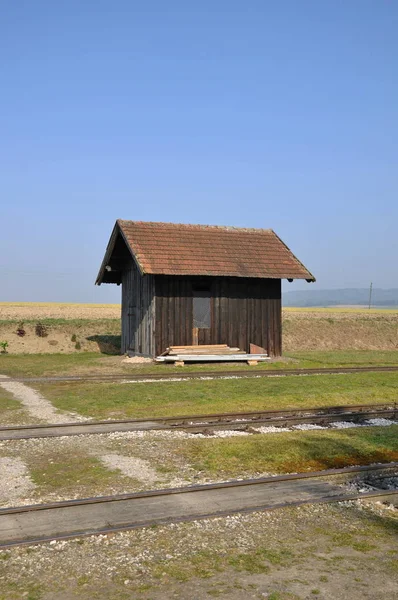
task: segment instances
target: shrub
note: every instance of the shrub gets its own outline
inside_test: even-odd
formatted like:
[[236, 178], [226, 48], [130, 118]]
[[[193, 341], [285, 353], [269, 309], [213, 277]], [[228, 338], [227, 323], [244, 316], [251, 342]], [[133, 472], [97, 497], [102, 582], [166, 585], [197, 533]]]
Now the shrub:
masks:
[[77, 340], [77, 338], [76, 334], [74, 334], [71, 336], [71, 340], [74, 344]]
[[48, 336], [48, 334], [47, 327], [43, 324], [44, 323], [38, 322], [35, 327], [35, 332], [38, 337], [43, 337], [43, 338]]
[[78, 350], [82, 349], [81, 348], [81, 344], [78, 340], [75, 345], [75, 349]]
[[0, 341], [1, 354], [2, 353], [7, 353], [8, 341]]
[[21, 321], [18, 325], [16, 334], [21, 337], [25, 336], [26, 332], [24, 328], [24, 322]]

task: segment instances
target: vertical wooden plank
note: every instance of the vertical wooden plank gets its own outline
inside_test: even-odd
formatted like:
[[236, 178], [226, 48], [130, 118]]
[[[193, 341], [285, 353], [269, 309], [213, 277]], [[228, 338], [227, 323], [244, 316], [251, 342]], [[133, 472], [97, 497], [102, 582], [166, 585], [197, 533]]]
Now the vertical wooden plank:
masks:
[[155, 333], [155, 341], [156, 355], [161, 354], [162, 350], [162, 325], [161, 321], [162, 307], [163, 300], [161, 292], [162, 285], [162, 281], [159, 276], [155, 276]]
[[168, 288], [169, 284], [169, 279], [167, 276], [163, 276], [163, 302], [161, 319], [162, 321], [162, 352], [168, 347], [168, 325], [169, 303], [169, 298], [168, 294], [169, 292]]
[[186, 287], [186, 280], [182, 278], [179, 278], [179, 292], [180, 296], [179, 303], [179, 313], [181, 321], [180, 327], [179, 342], [180, 345], [187, 345], [187, 327], [188, 313], [187, 308]]
[[238, 346], [241, 349], [248, 351], [249, 345], [247, 338], [247, 289], [248, 285], [247, 283], [247, 279], [242, 279], [239, 283], [239, 305], [237, 326], [239, 331]]
[[168, 325], [167, 330], [167, 347], [175, 345], [176, 341], [175, 330], [176, 325], [175, 318], [175, 302], [174, 281], [175, 281], [173, 277], [168, 277], [168, 317], [167, 321]]
[[272, 320], [271, 316], [270, 307], [270, 299], [269, 286], [266, 280], [261, 282], [261, 321], [262, 325], [261, 330], [261, 342], [259, 345], [264, 348], [269, 355], [271, 348], [270, 337]]
[[276, 317], [275, 322], [275, 334], [276, 338], [275, 343], [275, 350], [276, 356], [282, 356], [282, 313], [281, 290], [281, 280], [279, 279], [275, 281], [275, 286], [276, 306], [275, 313]]
[[234, 301], [233, 297], [234, 289], [233, 279], [231, 278], [226, 280], [227, 288], [226, 299], [227, 297], [227, 322], [226, 326], [227, 330], [227, 336], [226, 343], [230, 346], [234, 346], [233, 337], [234, 312]]
[[253, 286], [252, 281], [253, 280], [249, 279], [247, 285], [247, 301], [246, 305], [247, 317], [246, 315], [247, 329], [246, 335], [247, 337], [247, 346], [246, 351], [250, 351], [250, 343], [253, 343], [252, 324], [253, 319], [252, 316], [252, 304]]
[[220, 314], [220, 281], [218, 277], [214, 281], [212, 288], [212, 312], [211, 335], [211, 343], [216, 344], [220, 343], [219, 340]]
[[126, 335], [127, 313], [127, 292], [126, 287], [127, 273], [126, 269], [122, 274], [122, 291], [121, 314], [121, 352], [123, 355], [126, 351]]
[[187, 288], [186, 290], [187, 294], [186, 299], [187, 297], [187, 306], [186, 304], [187, 312], [187, 321], [186, 323], [187, 327], [186, 331], [187, 335], [187, 345], [193, 345], [193, 288], [192, 279], [187, 281]]
[[228, 322], [228, 283], [225, 278], [221, 280], [221, 285], [220, 310], [221, 314], [220, 319], [220, 339], [219, 343], [223, 343], [228, 344], [229, 323]]

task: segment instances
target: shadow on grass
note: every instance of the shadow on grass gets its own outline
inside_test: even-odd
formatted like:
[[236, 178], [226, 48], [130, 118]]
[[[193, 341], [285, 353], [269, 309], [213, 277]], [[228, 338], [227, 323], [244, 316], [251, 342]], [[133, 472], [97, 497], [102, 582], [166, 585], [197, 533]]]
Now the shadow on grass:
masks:
[[356, 429], [349, 429], [350, 433], [337, 434], [335, 439], [325, 437], [321, 434], [314, 434], [308, 438], [303, 436], [295, 440], [295, 454], [293, 458], [287, 453], [286, 459], [280, 461], [280, 468], [285, 472], [316, 470], [322, 471], [326, 469], [341, 468], [357, 465], [366, 465], [374, 463], [386, 463], [398, 461], [398, 453], [395, 442], [383, 432], [360, 431], [364, 438], [359, 438], [353, 433]]
[[93, 335], [86, 338], [89, 341], [97, 343], [99, 350], [102, 354], [111, 355], [119, 355], [121, 346], [121, 335]]

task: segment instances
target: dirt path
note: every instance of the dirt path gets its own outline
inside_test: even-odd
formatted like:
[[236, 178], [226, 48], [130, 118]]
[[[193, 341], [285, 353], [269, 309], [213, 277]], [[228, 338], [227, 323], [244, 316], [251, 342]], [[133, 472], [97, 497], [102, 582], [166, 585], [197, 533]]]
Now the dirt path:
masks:
[[37, 421], [42, 421], [50, 423], [56, 423], [87, 420], [87, 419], [75, 413], [56, 410], [51, 403], [35, 390], [23, 383], [8, 381], [9, 377], [5, 375], [0, 375], [0, 387], [11, 393], [18, 401], [22, 403], [32, 417]]

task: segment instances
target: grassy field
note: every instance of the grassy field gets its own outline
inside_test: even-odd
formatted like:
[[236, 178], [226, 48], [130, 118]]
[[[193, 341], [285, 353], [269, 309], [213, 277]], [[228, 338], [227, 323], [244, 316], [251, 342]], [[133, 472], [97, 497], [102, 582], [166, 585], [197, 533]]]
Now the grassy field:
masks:
[[164, 382], [140, 384], [84, 383], [68, 382], [33, 385], [58, 408], [97, 418], [114, 418], [198, 414], [221, 412], [300, 407], [309, 407], [372, 403], [395, 402], [398, 396], [398, 373], [366, 373], [362, 374], [309, 376], [280, 378], [174, 382]]
[[3, 426], [10, 424], [20, 424], [24, 412], [19, 401], [18, 401], [8, 392], [7, 392], [0, 387], [0, 424]]
[[[120, 305], [51, 303], [0, 303], [0, 340], [9, 342], [8, 352], [14, 355], [21, 353], [80, 353], [94, 351], [107, 354], [118, 353], [120, 346]], [[283, 309], [283, 342], [284, 352], [308, 351], [313, 350], [323, 351], [344, 350], [398, 350], [398, 309], [338, 308], [289, 308]], [[44, 324], [47, 334], [44, 338], [36, 335], [35, 328], [38, 322]], [[23, 337], [17, 336], [17, 329], [21, 321], [27, 334]]]
[[21, 354], [17, 355], [9, 354], [0, 354], [0, 373], [12, 376], [35, 376], [101, 374], [126, 374], [150, 373], [163, 374], [177, 373], [182, 376], [187, 372], [214, 371], [231, 371], [240, 370], [251, 372], [274, 369], [316, 368], [350, 367], [376, 365], [383, 366], [398, 366], [398, 350], [383, 351], [365, 350], [359, 351], [347, 350], [345, 351], [311, 351], [289, 352], [285, 354], [284, 360], [268, 363], [262, 363], [255, 367], [250, 367], [245, 364], [230, 364], [226, 363], [214, 364], [187, 365], [183, 368], [162, 364], [123, 364], [120, 356], [114, 356], [100, 355], [96, 352], [89, 352], [69, 354]]
[[375, 427], [330, 431], [309, 431], [227, 438], [212, 438], [188, 441], [180, 450], [195, 469], [212, 477], [240, 477], [245, 473], [253, 474], [266, 472], [281, 473], [312, 471], [378, 462], [398, 461], [398, 425], [387, 427]]
[[353, 307], [349, 306], [335, 306], [331, 307], [284, 307], [283, 312], [287, 314], [292, 313], [301, 313], [305, 314], [312, 313], [321, 315], [333, 313], [338, 314], [345, 314], [345, 313], [353, 315], [358, 314], [358, 315], [375, 314], [383, 315], [384, 314], [394, 314], [398, 313], [398, 308], [379, 308], [373, 307], [369, 308], [364, 306], [363, 307], [357, 306]]

